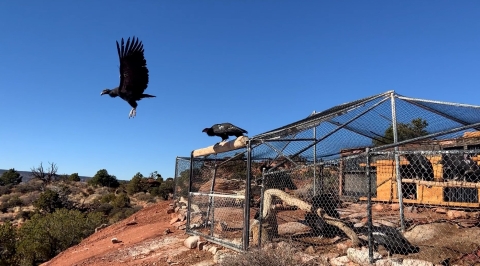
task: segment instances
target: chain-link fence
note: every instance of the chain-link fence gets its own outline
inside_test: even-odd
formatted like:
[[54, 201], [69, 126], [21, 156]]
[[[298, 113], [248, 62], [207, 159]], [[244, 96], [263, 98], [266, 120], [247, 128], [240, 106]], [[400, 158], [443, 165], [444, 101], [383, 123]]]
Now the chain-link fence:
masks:
[[[371, 159], [370, 168], [375, 169], [377, 182], [376, 195], [372, 196], [372, 220], [373, 232], [381, 232], [388, 236], [373, 235], [375, 242], [382, 245], [393, 254], [409, 254], [408, 258], [416, 258], [434, 262], [440, 262], [446, 259], [470, 258], [473, 262], [478, 259], [477, 253], [480, 246], [480, 240], [476, 237], [480, 235], [478, 216], [479, 207], [480, 169], [478, 162], [478, 155], [480, 150], [438, 150], [434, 151], [416, 150], [412, 151], [405, 150], [401, 151], [375, 152], [370, 153]], [[404, 233], [400, 234], [403, 228]]]
[[480, 137], [480, 106], [447, 103], [404, 97], [392, 92], [388, 92], [338, 106], [277, 129], [252, 137], [244, 149], [191, 159], [189, 232], [205, 236], [212, 240], [227, 246], [245, 250], [253, 247], [270, 248], [283, 242], [290, 242], [297, 249], [296, 254], [307, 254], [315, 258], [328, 254], [338, 254], [327, 262], [346, 255], [348, 248], [361, 246], [368, 247], [367, 257], [370, 263], [382, 256], [386, 258], [420, 259], [445, 265], [451, 262], [459, 265], [480, 262], [480, 212], [479, 189], [480, 171], [479, 167]]
[[204, 237], [213, 242], [221, 244], [237, 250], [243, 250], [245, 227], [245, 203], [247, 202], [245, 198], [245, 190], [247, 178], [247, 163], [245, 149], [231, 152], [226, 152], [219, 155], [202, 156], [191, 159], [192, 166], [190, 179], [191, 185], [189, 204], [189, 215], [187, 219], [187, 232]]
[[186, 200], [188, 197], [189, 182], [190, 172], [190, 157], [177, 157], [175, 161], [175, 173], [174, 182], [175, 180], [174, 200], [179, 201], [183, 196], [183, 200], [187, 201]]
[[[278, 140], [271, 141], [265, 140], [252, 148], [253, 158], [264, 156], [271, 159], [252, 161], [252, 194], [256, 200], [252, 208], [254, 219], [250, 223], [251, 239], [250, 246], [267, 246], [271, 242], [294, 241], [297, 248], [305, 249], [309, 247], [317, 253], [322, 254], [336, 252], [336, 244], [344, 241], [365, 229], [353, 227], [367, 217], [366, 202], [359, 202], [359, 198], [368, 196], [368, 179], [366, 173], [366, 157], [357, 155], [362, 149], [345, 151], [341, 154], [334, 154], [317, 159], [315, 153], [307, 154], [319, 148], [315, 142], [315, 138], [306, 138], [316, 134], [313, 129], [302, 131], [302, 136], [289, 137], [282, 141]], [[307, 153], [301, 150], [311, 145]], [[370, 182], [375, 186], [375, 179]]]

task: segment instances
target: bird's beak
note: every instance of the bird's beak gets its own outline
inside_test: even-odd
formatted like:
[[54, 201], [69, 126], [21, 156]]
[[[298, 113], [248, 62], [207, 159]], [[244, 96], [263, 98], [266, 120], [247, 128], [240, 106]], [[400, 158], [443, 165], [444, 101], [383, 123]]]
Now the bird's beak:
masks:
[[106, 94], [106, 93], [102, 91], [101, 94], [102, 95]]

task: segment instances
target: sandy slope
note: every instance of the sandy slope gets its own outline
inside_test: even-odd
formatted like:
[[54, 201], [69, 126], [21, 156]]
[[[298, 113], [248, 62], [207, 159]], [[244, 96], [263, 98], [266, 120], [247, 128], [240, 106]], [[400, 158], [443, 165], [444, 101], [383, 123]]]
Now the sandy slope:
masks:
[[[189, 250], [183, 246], [183, 241], [188, 237], [183, 230], [179, 230], [169, 224], [171, 218], [167, 211], [170, 201], [165, 201], [146, 207], [130, 217], [124, 220], [105, 228], [85, 239], [81, 243], [66, 250], [48, 262], [41, 265], [46, 266], [87, 265], [169, 265], [174, 262], [176, 265], [192, 265], [200, 261], [211, 259], [212, 255], [210, 253], [193, 250]], [[112, 238], [116, 238], [122, 242], [119, 243], [112, 243]], [[165, 235], [164, 232], [168, 227], [172, 233]], [[133, 220], [136, 223], [128, 226]]]

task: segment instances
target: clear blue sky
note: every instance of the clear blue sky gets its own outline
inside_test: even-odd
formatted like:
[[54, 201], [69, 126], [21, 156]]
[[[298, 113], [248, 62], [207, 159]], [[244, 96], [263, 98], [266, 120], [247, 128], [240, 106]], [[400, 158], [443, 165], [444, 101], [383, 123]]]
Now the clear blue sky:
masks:
[[[167, 1], [128, 1], [124, 0], [80, 1], [29, 1], [0, 1], [0, 59], [0, 169], [28, 170], [42, 162], [56, 162], [60, 173], [77, 172], [81, 175], [92, 176], [103, 167], [120, 179], [129, 180], [137, 171], [146, 174], [156, 170], [166, 177], [174, 176], [175, 156], [188, 156], [192, 150], [215, 144], [219, 139], [207, 137], [201, 130], [216, 123], [230, 122], [248, 130], [251, 136], [268, 131], [303, 118], [315, 110], [320, 111], [338, 104], [390, 90], [407, 96], [480, 105], [480, 1]], [[114, 41], [136, 35], [143, 41], [151, 81], [146, 92], [158, 98], [140, 100], [136, 119], [127, 119], [131, 107], [121, 99], [99, 95], [103, 89], [117, 87], [119, 82], [118, 59]]]

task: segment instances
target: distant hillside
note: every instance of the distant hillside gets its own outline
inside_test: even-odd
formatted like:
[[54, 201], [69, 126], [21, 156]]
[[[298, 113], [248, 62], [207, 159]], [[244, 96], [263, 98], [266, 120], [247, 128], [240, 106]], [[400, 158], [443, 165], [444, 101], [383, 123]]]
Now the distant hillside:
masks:
[[[26, 182], [30, 180], [33, 177], [31, 172], [29, 171], [18, 171], [17, 169], [17, 171], [23, 178], [22, 177], [22, 182]], [[88, 181], [92, 177], [80, 176], [81, 181]], [[8, 171], [9, 170], [1, 169], [0, 170], [0, 175], [4, 174], [3, 173]]]

